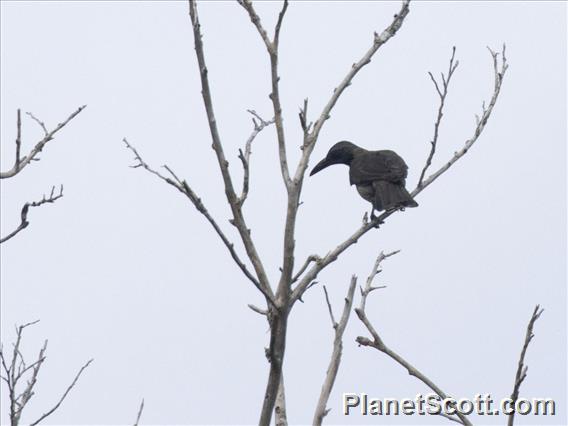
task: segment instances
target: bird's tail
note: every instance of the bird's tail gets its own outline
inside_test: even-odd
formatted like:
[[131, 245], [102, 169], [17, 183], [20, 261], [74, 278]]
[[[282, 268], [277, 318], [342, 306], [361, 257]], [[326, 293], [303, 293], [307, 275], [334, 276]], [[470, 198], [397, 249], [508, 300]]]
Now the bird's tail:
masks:
[[379, 211], [384, 210], [389, 210], [393, 208], [410, 207], [417, 207], [418, 204], [412, 197], [406, 189], [403, 184], [384, 181], [376, 181], [372, 184], [375, 188], [375, 209]]

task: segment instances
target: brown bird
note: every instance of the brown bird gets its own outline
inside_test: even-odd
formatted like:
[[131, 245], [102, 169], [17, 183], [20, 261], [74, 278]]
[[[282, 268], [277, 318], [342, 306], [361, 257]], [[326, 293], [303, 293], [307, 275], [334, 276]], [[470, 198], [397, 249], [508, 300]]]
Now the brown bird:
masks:
[[312, 169], [310, 176], [333, 164], [344, 164], [349, 166], [350, 185], [355, 185], [360, 196], [372, 204], [371, 218], [374, 218], [374, 210], [379, 211], [397, 209], [408, 207], [417, 207], [418, 203], [414, 200], [405, 187], [408, 167], [402, 158], [393, 151], [389, 150], [368, 151], [348, 141], [341, 141], [332, 146], [326, 157], [322, 160]]

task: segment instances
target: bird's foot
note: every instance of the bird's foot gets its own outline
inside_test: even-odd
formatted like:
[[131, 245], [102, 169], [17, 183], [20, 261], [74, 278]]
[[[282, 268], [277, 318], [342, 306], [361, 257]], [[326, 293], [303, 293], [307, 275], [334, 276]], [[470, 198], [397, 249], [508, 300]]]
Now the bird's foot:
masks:
[[[376, 221], [379, 217], [374, 214], [374, 209], [373, 209], [370, 216], [372, 222]], [[374, 226], [375, 228], [379, 228], [381, 224], [385, 223], [383, 222], [385, 221], [379, 220]]]

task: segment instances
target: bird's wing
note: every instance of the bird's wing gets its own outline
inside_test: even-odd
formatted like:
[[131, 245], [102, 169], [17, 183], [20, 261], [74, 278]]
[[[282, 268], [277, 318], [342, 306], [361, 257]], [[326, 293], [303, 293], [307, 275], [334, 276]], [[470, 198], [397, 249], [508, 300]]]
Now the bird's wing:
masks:
[[355, 185], [368, 184], [378, 180], [383, 180], [395, 183], [399, 182], [403, 183], [407, 175], [407, 166], [402, 158], [392, 151], [386, 150], [380, 151], [371, 151], [355, 156], [350, 166], [350, 183]]

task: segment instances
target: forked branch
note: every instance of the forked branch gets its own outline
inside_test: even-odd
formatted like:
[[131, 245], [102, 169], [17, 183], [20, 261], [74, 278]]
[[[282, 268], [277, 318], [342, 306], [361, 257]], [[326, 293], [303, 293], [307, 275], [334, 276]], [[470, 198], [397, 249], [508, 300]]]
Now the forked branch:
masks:
[[61, 130], [64, 127], [84, 109], [87, 105], [83, 105], [75, 111], [65, 120], [57, 125], [53, 130], [49, 131], [43, 122], [38, 119], [31, 113], [27, 113], [42, 129], [44, 133], [43, 138], [37, 142], [27, 155], [21, 157], [21, 124], [21, 113], [19, 108], [17, 111], [17, 134], [15, 143], [16, 147], [15, 162], [11, 169], [4, 172], [0, 172], [0, 179], [13, 177], [26, 167], [31, 161], [38, 160], [37, 156], [48, 142], [54, 139], [55, 134]]
[[[476, 126], [472, 135], [465, 143], [464, 147], [455, 153], [453, 157], [414, 189], [411, 194], [413, 198], [415, 197], [444, 173], [461, 158], [463, 157], [478, 139], [485, 127], [499, 96], [504, 76], [508, 67], [505, 54], [505, 46], [500, 54], [490, 50], [493, 61], [494, 79], [493, 95], [487, 107], [483, 106], [482, 114], [481, 118], [476, 120]], [[385, 222], [386, 219], [398, 210], [391, 210], [383, 213], [373, 220], [368, 222], [364, 221], [362, 225], [348, 238], [326, 254], [303, 275], [292, 293], [292, 301], [297, 301], [303, 294], [311, 283], [323, 269], [333, 262], [348, 248], [355, 243], [365, 234], [379, 225]], [[501, 64], [499, 65], [498, 56], [501, 55]]]
[[291, 184], [287, 158], [285, 136], [283, 124], [283, 116], [280, 98], [279, 85], [280, 78], [278, 74], [278, 58], [279, 38], [283, 20], [288, 7], [288, 0], [284, 0], [282, 8], [279, 14], [277, 22], [275, 26], [273, 39], [271, 40], [263, 26], [260, 18], [254, 8], [252, 1], [248, 0], [238, 0], [238, 2], [247, 12], [251, 21], [257, 30], [265, 45], [270, 57], [271, 69], [271, 84], [272, 90], [269, 96], [273, 104], [274, 116], [278, 141], [279, 159], [283, 180], [289, 192], [291, 189], [290, 184]]
[[202, 97], [208, 120], [212, 142], [212, 146], [215, 152], [224, 184], [226, 197], [233, 215], [231, 222], [237, 229], [247, 254], [254, 268], [258, 284], [257, 287], [267, 299], [269, 303], [274, 303], [273, 293], [264, 267], [251, 236], [251, 229], [247, 226], [238, 197], [235, 192], [232, 180], [228, 168], [228, 162], [225, 156], [221, 140], [217, 126], [217, 122], [214, 111], [208, 76], [207, 66], [205, 60], [204, 49], [197, 7], [195, 0], [189, 0], [189, 10], [194, 38], [194, 44], [199, 68], [202, 91]]
[[[47, 339], [40, 350], [37, 359], [30, 364], [27, 364], [21, 350], [21, 346], [23, 333], [26, 328], [40, 322], [38, 320], [16, 327], [16, 337], [11, 356], [11, 360], [7, 358], [3, 348], [0, 345], [0, 360], [2, 372], [0, 377], [6, 384], [9, 401], [9, 416], [11, 426], [18, 426], [21, 416], [26, 406], [33, 396], [39, 372], [46, 358]], [[84, 370], [90, 365], [93, 360], [91, 359], [84, 364], [78, 372], [71, 383], [64, 392], [54, 406], [29, 425], [34, 426], [38, 424], [58, 409], [67, 396], [74, 387]]]
[[135, 168], [142, 168], [178, 190], [187, 197], [198, 211], [206, 218], [222, 241], [228, 250], [234, 261], [244, 274], [267, 299], [270, 303], [274, 303], [272, 295], [266, 291], [257, 279], [248, 269], [237, 253], [232, 242], [228, 238], [207, 209], [201, 199], [191, 188], [185, 180], [180, 180], [177, 176], [168, 166], [164, 165], [164, 169], [171, 175], [171, 178], [165, 176], [147, 164], [140, 155], [134, 146], [132, 146], [125, 137], [123, 141], [127, 147], [134, 155], [136, 163], [130, 167]]
[[12, 238], [29, 225], [28, 217], [29, 207], [38, 207], [48, 203], [53, 203], [63, 196], [63, 186], [61, 185], [58, 193], [55, 192], [55, 187], [52, 187], [50, 194], [47, 198], [45, 193], [40, 201], [26, 202], [22, 208], [20, 216], [21, 220], [17, 228], [4, 237], [0, 238], [0, 244]]
[[[329, 100], [316, 121], [312, 127], [307, 125], [307, 103], [304, 104], [304, 109], [301, 113], [300, 118], [304, 132], [304, 142], [302, 148], [302, 155], [294, 176], [294, 180], [297, 184], [303, 180], [309, 161], [312, 152], [314, 148], [322, 128], [324, 124], [330, 117], [331, 112], [345, 89], [351, 85], [352, 81], [362, 68], [369, 64], [376, 52], [398, 32], [409, 12], [409, 8], [410, 0], [403, 0], [399, 12], [395, 14], [393, 20], [388, 27], [379, 34], [375, 32], [371, 46], [358, 62], [353, 63], [347, 74], [334, 90]], [[308, 127], [311, 127], [311, 131], [307, 131]]]
[[[520, 388], [526, 377], [528, 368], [524, 363], [524, 361], [527, 349], [533, 337], [534, 337], [533, 330], [535, 322], [539, 318], [543, 311], [540, 307], [540, 305], [536, 305], [527, 327], [525, 338], [518, 363], [513, 390], [511, 395], [512, 405], [514, 407], [517, 400], [518, 400]], [[515, 410], [508, 416], [508, 426], [513, 426], [514, 422]]]
[[[421, 381], [443, 399], [447, 398], [447, 394], [440, 389], [436, 384], [397, 353], [388, 347], [384, 342], [366, 315], [365, 307], [367, 298], [371, 292], [380, 287], [373, 287], [372, 283], [379, 270], [380, 265], [383, 260], [399, 252], [397, 251], [386, 254], [381, 252], [374, 264], [372, 271], [367, 280], [365, 287], [361, 289], [362, 298], [360, 306], [354, 310], [371, 335], [372, 340], [366, 337], [360, 336], [356, 338], [357, 343], [362, 346], [372, 347], [385, 354], [406, 369], [408, 373]], [[457, 411], [456, 414], [457, 418], [445, 414], [442, 416], [467, 426], [471, 426], [471, 423], [466, 416]]]
[[274, 123], [274, 118], [268, 121], [266, 121], [253, 110], [247, 110], [253, 116], [252, 120], [253, 124], [253, 130], [245, 144], [245, 151], [239, 150], [239, 159], [241, 160], [243, 167], [243, 186], [241, 194], [238, 198], [237, 203], [242, 207], [248, 195], [249, 190], [250, 172], [250, 159], [252, 152], [252, 143], [259, 133], [266, 127]]
[[326, 301], [334, 330], [334, 337], [332, 354], [320, 395], [315, 411], [313, 425], [321, 425], [324, 417], [328, 414], [331, 409], [326, 408], [332, 390], [338, 373], [342, 355], [343, 343], [343, 337], [350, 315], [357, 281], [357, 277], [353, 274], [345, 300], [344, 308], [339, 323], [336, 322], [333, 313], [327, 292], [324, 285]]
[[[476, 125], [472, 136], [467, 140], [464, 145], [459, 151], [455, 152], [454, 156], [434, 173], [424, 180], [421, 180], [415, 189], [411, 194], [414, 197], [433, 182], [446, 171], [462, 157], [463, 157], [474, 144], [482, 133], [497, 101], [500, 92], [503, 79], [508, 67], [505, 53], [506, 47], [504, 44], [501, 53], [495, 52], [488, 48], [492, 57], [494, 74], [494, 84], [493, 93], [488, 106], [483, 101], [481, 119], [476, 114]], [[501, 64], [499, 64], [499, 54], [501, 57]]]
[[450, 59], [447, 75], [441, 74], [441, 80], [439, 84], [431, 72], [428, 73], [434, 85], [440, 99], [440, 102], [436, 121], [434, 125], [434, 134], [432, 139], [430, 142], [431, 148], [424, 167], [419, 178], [418, 186], [421, 186], [427, 170], [430, 166], [435, 153], [438, 139], [440, 124], [442, 120], [446, 97], [448, 93], [448, 89], [451, 78], [455, 70], [459, 64], [459, 60], [454, 62], [456, 49], [454, 45], [452, 49], [452, 55]]

